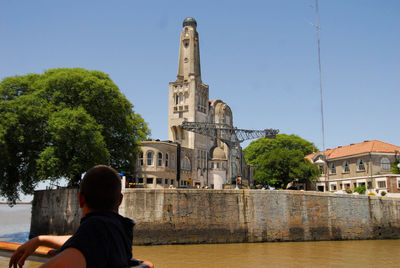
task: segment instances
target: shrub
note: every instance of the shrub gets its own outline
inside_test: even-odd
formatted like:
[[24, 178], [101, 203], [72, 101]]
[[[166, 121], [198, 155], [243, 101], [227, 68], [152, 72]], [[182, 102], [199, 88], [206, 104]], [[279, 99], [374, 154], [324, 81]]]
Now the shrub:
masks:
[[384, 191], [382, 191], [381, 194], [381, 196], [385, 196], [387, 193]]
[[346, 188], [345, 192], [349, 194], [353, 193], [351, 192], [353, 191], [349, 188]]
[[354, 189], [354, 192], [356, 192], [360, 194], [364, 194], [366, 191], [366, 186], [362, 185], [363, 186], [359, 186]]

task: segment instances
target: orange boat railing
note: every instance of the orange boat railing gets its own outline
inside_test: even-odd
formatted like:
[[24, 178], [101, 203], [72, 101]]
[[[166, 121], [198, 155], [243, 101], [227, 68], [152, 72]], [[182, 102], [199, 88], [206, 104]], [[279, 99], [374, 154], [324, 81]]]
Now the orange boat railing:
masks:
[[[39, 247], [32, 255], [28, 257], [28, 260], [39, 262], [46, 262], [51, 256], [48, 255], [48, 252], [53, 249], [52, 248], [44, 247]], [[4, 242], [0, 241], [0, 256], [10, 258], [14, 252], [21, 244], [17, 243], [8, 242]]]

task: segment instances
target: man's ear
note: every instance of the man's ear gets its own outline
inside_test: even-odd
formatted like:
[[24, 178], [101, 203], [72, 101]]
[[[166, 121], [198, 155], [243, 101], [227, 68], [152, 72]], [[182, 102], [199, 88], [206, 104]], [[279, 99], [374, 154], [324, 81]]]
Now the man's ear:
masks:
[[123, 199], [123, 195], [121, 192], [119, 201], [118, 206], [118, 208], [121, 204]]
[[79, 204], [80, 208], [84, 208], [83, 207], [85, 203], [85, 199], [84, 195], [80, 192], [79, 191], [78, 196]]

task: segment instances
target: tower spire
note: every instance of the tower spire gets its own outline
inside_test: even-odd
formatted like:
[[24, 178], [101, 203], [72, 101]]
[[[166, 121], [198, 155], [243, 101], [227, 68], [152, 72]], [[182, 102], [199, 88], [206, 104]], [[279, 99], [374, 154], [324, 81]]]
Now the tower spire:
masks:
[[199, 39], [197, 31], [197, 23], [194, 18], [188, 17], [183, 22], [183, 28], [181, 34], [180, 41], [179, 58], [177, 80], [187, 80], [196, 79], [197, 81], [201, 81], [200, 59], [199, 44]]

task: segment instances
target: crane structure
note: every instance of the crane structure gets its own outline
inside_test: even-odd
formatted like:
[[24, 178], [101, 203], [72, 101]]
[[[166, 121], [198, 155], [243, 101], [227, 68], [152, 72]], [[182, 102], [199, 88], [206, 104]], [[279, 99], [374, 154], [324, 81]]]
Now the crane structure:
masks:
[[214, 138], [218, 138], [232, 148], [246, 140], [260, 138], [260, 137], [269, 138], [275, 138], [279, 131], [280, 130], [274, 129], [255, 130], [239, 129], [228, 124], [218, 123], [196, 122], [189, 122], [185, 121], [181, 124], [181, 128], [187, 131], [195, 132], [196, 133]]
[[[191, 122], [183, 121], [180, 127], [184, 130], [207, 136], [223, 142], [229, 147], [229, 156], [228, 156], [230, 164], [228, 164], [229, 168], [228, 173], [232, 180], [232, 181], [236, 178], [242, 176], [243, 172], [242, 168], [242, 164], [239, 165], [239, 170], [235, 169], [234, 158], [240, 159], [240, 163], [241, 163], [243, 156], [242, 155], [242, 151], [240, 147], [240, 143], [246, 140], [260, 138], [260, 137], [269, 138], [275, 138], [279, 131], [280, 130], [274, 129], [255, 130], [239, 129], [228, 124], [221, 123]], [[207, 173], [207, 179], [208, 177], [208, 171]]]

